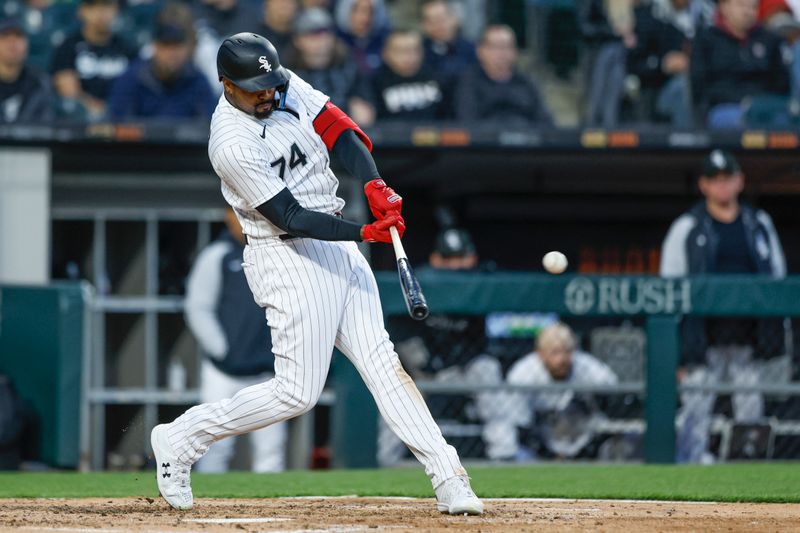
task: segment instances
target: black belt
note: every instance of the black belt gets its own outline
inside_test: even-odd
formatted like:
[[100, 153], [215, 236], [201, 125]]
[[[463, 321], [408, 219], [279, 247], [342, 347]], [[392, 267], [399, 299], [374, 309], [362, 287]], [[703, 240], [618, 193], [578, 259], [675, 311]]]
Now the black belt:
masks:
[[[280, 240], [285, 241], [294, 239], [299, 238], [299, 237], [289, 234], [282, 234], [277, 236]], [[254, 240], [254, 237], [247, 235], [245, 235], [245, 236], [247, 240], [248, 244], [252, 244]]]

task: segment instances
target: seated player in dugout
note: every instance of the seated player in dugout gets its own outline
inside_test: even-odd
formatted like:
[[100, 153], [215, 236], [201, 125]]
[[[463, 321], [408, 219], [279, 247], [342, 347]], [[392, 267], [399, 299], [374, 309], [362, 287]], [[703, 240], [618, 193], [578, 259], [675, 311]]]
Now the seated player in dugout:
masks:
[[[487, 446], [487, 454], [490, 459], [504, 459], [522, 461], [543, 458], [571, 459], [597, 456], [600, 439], [595, 430], [595, 423], [605, 417], [595, 394], [568, 390], [556, 392], [510, 392], [504, 391], [479, 393], [476, 402], [479, 415], [484, 422], [483, 436]], [[505, 380], [507, 384], [531, 386], [553, 384], [584, 385], [617, 385], [618, 379], [612, 369], [594, 356], [579, 349], [574, 331], [565, 324], [557, 322], [542, 329], [536, 340], [536, 350], [524, 356], [511, 366]], [[502, 383], [500, 362], [488, 356], [476, 360], [467, 371], [468, 379], [478, 380], [482, 383]]]
[[[220, 47], [217, 59], [219, 78], [225, 87], [210, 124], [209, 158], [221, 181], [222, 195], [233, 208], [248, 240], [243, 255], [243, 267], [256, 302], [266, 311], [275, 359], [275, 378], [239, 391], [232, 398], [193, 407], [172, 422], [155, 426], [150, 435], [157, 468], [156, 480], [162, 497], [175, 509], [193, 508], [190, 469], [217, 441], [270, 426], [310, 411], [317, 402], [325, 384], [334, 346], [352, 361], [373, 396], [384, 420], [424, 466], [436, 496], [438, 511], [453, 514], [483, 514], [483, 504], [470, 487], [469, 478], [455, 449], [447, 443], [422, 397], [399, 362], [385, 327], [377, 284], [369, 264], [355, 242], [392, 242], [390, 227], [402, 236], [406, 228], [401, 214], [402, 200], [380, 177], [370, 151], [372, 143], [352, 119], [296, 74], [283, 67], [274, 46], [262, 36], [241, 32], [226, 39]], [[352, 175], [369, 181], [364, 190], [377, 221], [363, 225], [342, 219], [343, 200], [337, 196], [338, 180], [328, 164], [334, 155]]]
[[479, 257], [470, 234], [464, 229], [452, 227], [440, 231], [437, 236], [434, 250], [430, 253], [428, 266], [433, 269], [444, 270], [471, 270], [478, 267]]

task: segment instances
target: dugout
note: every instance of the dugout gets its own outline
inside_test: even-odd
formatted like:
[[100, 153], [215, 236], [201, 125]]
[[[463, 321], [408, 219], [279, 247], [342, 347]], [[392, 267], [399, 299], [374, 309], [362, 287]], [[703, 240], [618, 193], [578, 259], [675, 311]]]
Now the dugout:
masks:
[[[652, 262], [646, 257], [659, 246], [669, 223], [697, 199], [695, 180], [703, 155], [713, 147], [724, 147], [736, 153], [748, 178], [745, 198], [770, 211], [781, 234], [790, 235], [800, 229], [800, 216], [791, 206], [800, 193], [800, 145], [796, 132], [751, 131], [722, 133], [684, 133], [648, 128], [641, 131], [473, 129], [396, 125], [370, 129], [380, 171], [403, 192], [410, 230], [407, 247], [412, 258], [423, 259], [433, 244], [434, 231], [421, 232], [421, 228], [434, 228], [433, 208], [444, 203], [453, 207], [461, 224], [473, 232], [480, 255], [493, 260], [503, 269], [536, 269], [544, 251], [558, 248], [572, 258], [595, 257], [598, 271], [637, 271], [625, 258], [630, 255], [644, 257], [643, 271], [652, 272]], [[85, 128], [6, 128], [0, 131], [6, 143], [47, 145], [52, 149], [53, 189], [52, 201], [54, 209], [163, 207], [192, 209], [220, 206], [218, 184], [206, 156], [207, 131], [187, 126], [96, 125]], [[800, 251], [785, 241], [790, 272], [800, 268]], [[390, 267], [386, 256], [377, 251], [378, 267]], [[519, 235], [525, 235], [526, 246], [519, 247]]]

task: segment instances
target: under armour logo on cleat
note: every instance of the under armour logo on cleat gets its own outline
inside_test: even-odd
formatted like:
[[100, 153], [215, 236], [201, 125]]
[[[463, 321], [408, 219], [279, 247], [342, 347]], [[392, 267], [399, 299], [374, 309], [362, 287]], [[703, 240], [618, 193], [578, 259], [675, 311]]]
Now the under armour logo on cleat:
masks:
[[266, 73], [267, 72], [271, 72], [272, 68], [266, 57], [267, 56], [260, 56], [258, 60], [260, 64], [259, 69], [264, 69]]
[[171, 477], [171, 475], [168, 470], [170, 466], [170, 463], [162, 463], [161, 467], [165, 470], [162, 474], [162, 477], [165, 478]]

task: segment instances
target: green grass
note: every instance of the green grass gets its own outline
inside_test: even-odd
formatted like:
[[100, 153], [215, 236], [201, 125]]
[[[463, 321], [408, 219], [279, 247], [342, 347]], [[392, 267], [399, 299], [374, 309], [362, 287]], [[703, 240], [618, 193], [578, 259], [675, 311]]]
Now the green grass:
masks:
[[[772, 463], [706, 466], [606, 465], [541, 465], [518, 467], [474, 467], [470, 469], [474, 487], [481, 497], [543, 497], [778, 502], [800, 502], [800, 463]], [[234, 497], [251, 498], [287, 496], [342, 495], [431, 497], [433, 492], [421, 469], [384, 469], [380, 470], [317, 471], [298, 471], [276, 474], [233, 473], [216, 475], [193, 474], [194, 496], [224, 498]], [[157, 496], [152, 472], [129, 473], [0, 473], [0, 497], [46, 497], [50, 498]]]

